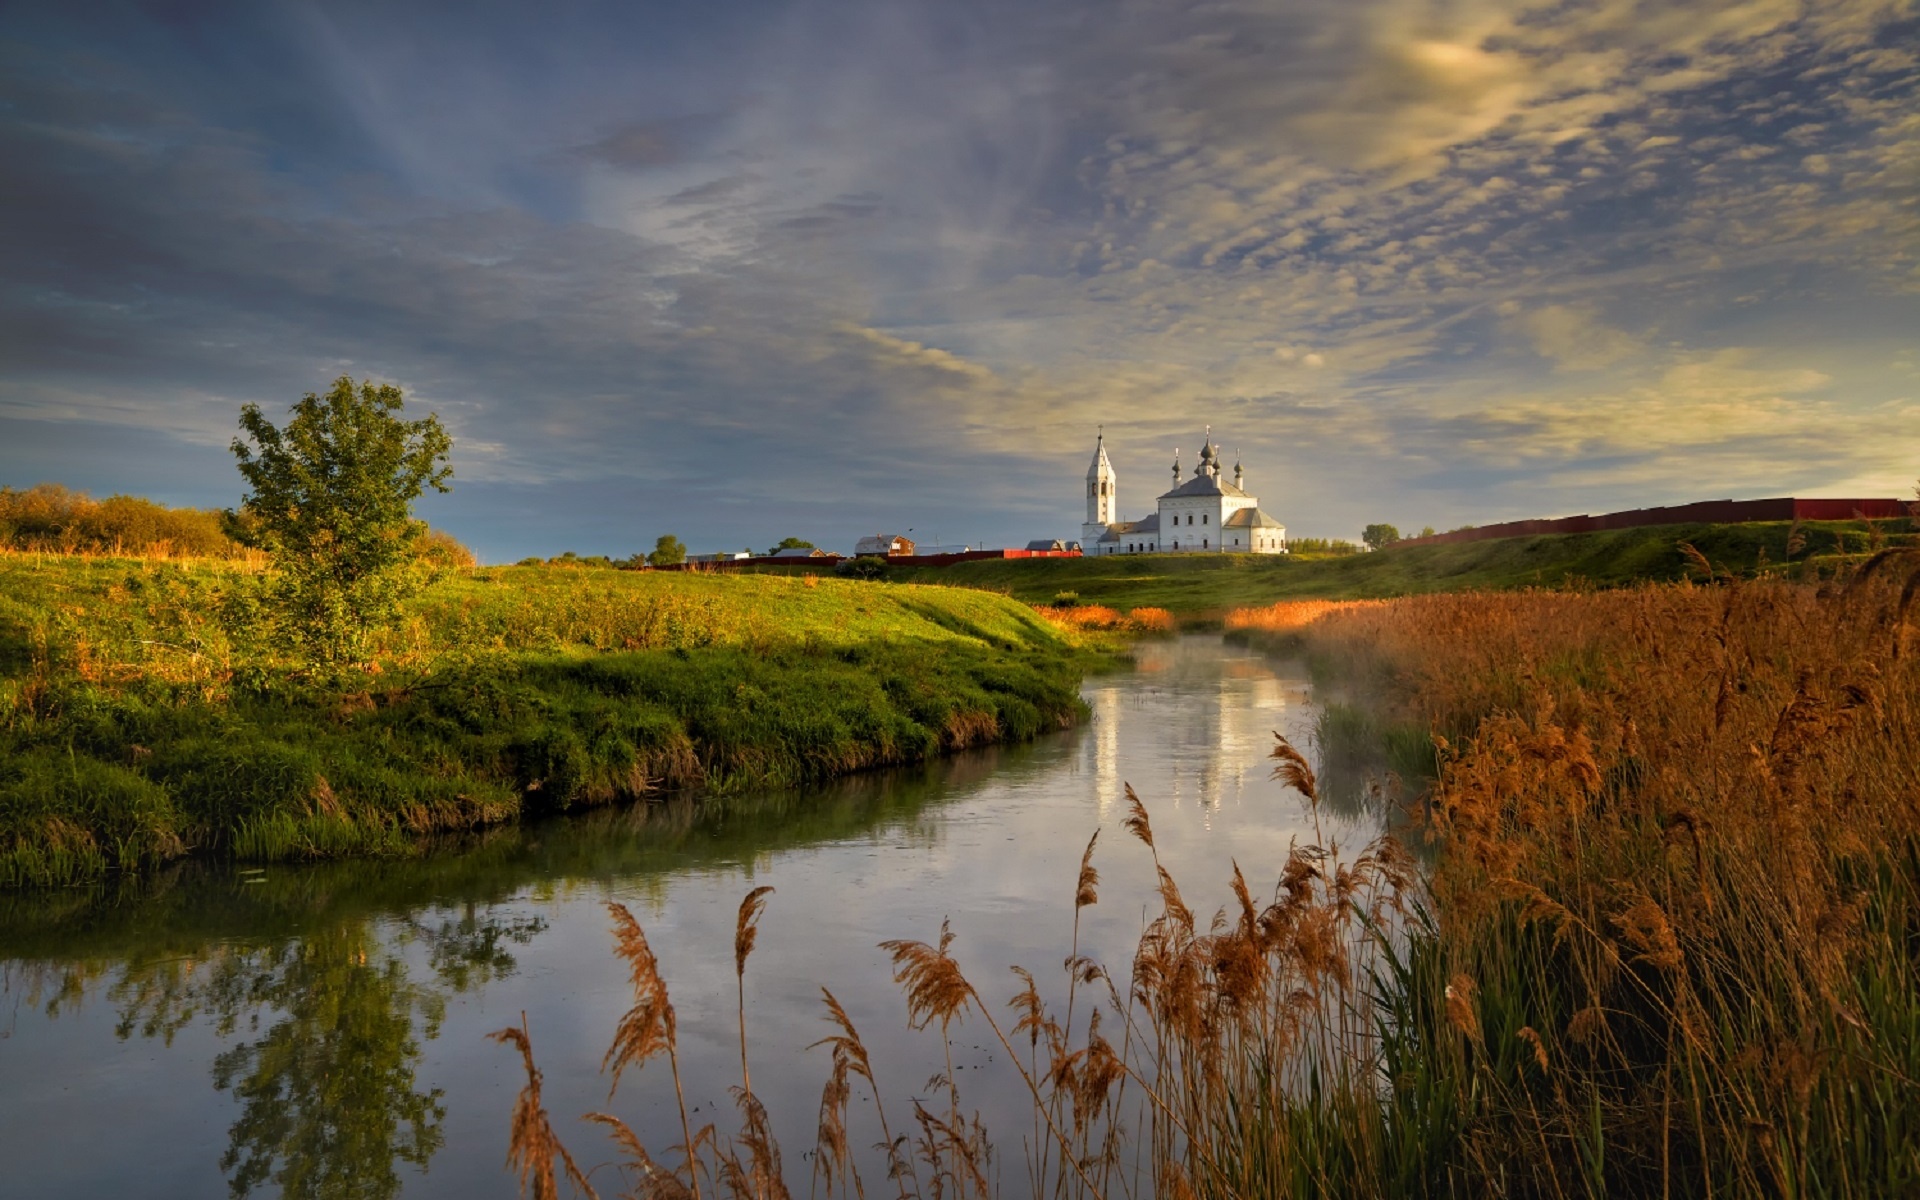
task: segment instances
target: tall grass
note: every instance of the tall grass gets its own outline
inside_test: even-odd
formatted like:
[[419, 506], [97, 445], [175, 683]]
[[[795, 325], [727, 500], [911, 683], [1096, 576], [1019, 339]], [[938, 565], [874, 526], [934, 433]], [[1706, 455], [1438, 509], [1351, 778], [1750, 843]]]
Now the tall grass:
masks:
[[1134, 607], [1124, 614], [1117, 609], [1102, 605], [1056, 604], [1039, 608], [1037, 612], [1050, 622], [1070, 630], [1111, 632], [1142, 636], [1170, 635], [1179, 631], [1177, 621], [1166, 609], [1148, 606]]
[[1395, 718], [1430, 730], [1441, 759], [1428, 810], [1439, 857], [1431, 882], [1433, 928], [1383, 995], [1399, 1037], [1437, 1028], [1434, 980], [1453, 979], [1451, 1004], [1467, 996], [1479, 1040], [1459, 1062], [1429, 1044], [1416, 1057], [1449, 1066], [1431, 1081], [1453, 1124], [1445, 1179], [1515, 1195], [1901, 1196], [1920, 1188], [1920, 744], [1920, 676], [1912, 651], [1912, 557], [1888, 553], [1846, 584], [1800, 585], [1769, 579], [1585, 594], [1528, 592], [1408, 598], [1321, 614], [1300, 631], [1309, 652], [1385, 682]]
[[[1082, 955], [1077, 915], [1100, 896], [1093, 842], [1061, 894], [1076, 906], [1063, 1009], [1024, 970], [1004, 1020], [949, 953], [955, 934], [885, 943], [915, 1027], [949, 1045], [959, 1020], [984, 1024], [1034, 1107], [1022, 1191], [1033, 1196], [1884, 1197], [1920, 1194], [1920, 693], [1912, 625], [1920, 563], [1890, 552], [1844, 583], [1815, 586], [1772, 579], [1585, 593], [1438, 596], [1242, 618], [1241, 628], [1298, 637], [1308, 652], [1389, 685], [1386, 720], [1429, 729], [1436, 773], [1421, 811], [1437, 855], [1424, 880], [1391, 837], [1346, 860], [1330, 846], [1295, 846], [1268, 898], [1257, 898], [1236, 864], [1226, 907], [1205, 921], [1156, 859], [1157, 909], [1124, 971]], [[996, 1192], [995, 1139], [961, 1108], [950, 1068], [902, 1113], [881, 1096], [884, 1073], [829, 990], [829, 1065], [811, 1171], [829, 1195], [971, 1196]], [[651, 1147], [617, 1124], [616, 1153], [638, 1195], [786, 1196], [789, 1187], [743, 1074], [738, 1135], [683, 1126], [679, 1146]], [[617, 1072], [672, 1053], [676, 1036], [661, 966], [649, 956], [608, 1064]], [[569, 1164], [543, 1111], [533, 1139], [517, 1122], [512, 1151], [536, 1194], [553, 1195]], [[1304, 756], [1280, 740], [1275, 771], [1319, 810], [1320, 784]], [[1149, 814], [1129, 788], [1125, 830], [1152, 848]], [[615, 909], [623, 958], [639, 933], [629, 913]], [[864, 1136], [883, 1149], [877, 1163], [849, 1152]], [[530, 1055], [528, 1105], [540, 1098]]]

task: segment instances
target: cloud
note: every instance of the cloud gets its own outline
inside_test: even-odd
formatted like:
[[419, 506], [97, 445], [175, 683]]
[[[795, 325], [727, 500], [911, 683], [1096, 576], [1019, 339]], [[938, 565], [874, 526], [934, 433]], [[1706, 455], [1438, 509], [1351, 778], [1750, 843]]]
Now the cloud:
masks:
[[1071, 526], [1086, 438], [1101, 423], [1140, 488], [1209, 422], [1237, 445], [1292, 528], [1333, 533], [1372, 506], [1419, 500], [1440, 524], [1560, 504], [1570, 488], [1600, 507], [1748, 484], [1769, 491], [1885, 477], [1910, 445], [1884, 431], [1914, 404], [1914, 369], [1890, 365], [1920, 319], [1920, 212], [1909, 203], [1920, 154], [1919, 63], [1894, 6], [1848, 0], [1256, 3], [803, 0], [756, 9], [752, 19], [585, 4], [541, 21], [491, 9], [452, 25], [421, 11], [335, 5], [322, 22], [246, 7], [187, 32], [137, 18], [95, 28], [55, 12], [1, 18], [10, 107], [0, 111], [0, 152], [12, 166], [0, 206], [0, 416], [219, 446], [240, 402], [286, 403], [343, 371], [398, 380], [455, 428], [463, 477], [531, 507], [513, 537], [566, 528], [582, 491], [686, 512], [724, 541], [765, 541], [767, 512], [804, 512], [860, 530], [903, 494], [1015, 539], [1053, 512]]
[[1511, 323], [1528, 337], [1537, 353], [1553, 361], [1562, 370], [1588, 371], [1610, 366], [1634, 355], [1640, 349], [1635, 340], [1624, 332], [1605, 326], [1592, 310], [1575, 306], [1552, 304], [1514, 315]]
[[724, 118], [713, 113], [660, 119], [650, 119], [626, 123], [576, 150], [579, 155], [608, 166], [624, 169], [642, 169], [678, 164], [694, 158], [697, 145], [722, 127]]

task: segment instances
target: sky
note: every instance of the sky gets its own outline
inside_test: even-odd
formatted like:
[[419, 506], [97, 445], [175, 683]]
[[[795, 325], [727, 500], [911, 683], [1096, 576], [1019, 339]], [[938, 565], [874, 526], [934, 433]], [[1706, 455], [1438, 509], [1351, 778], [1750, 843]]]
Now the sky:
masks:
[[1456, 0], [637, 0], [542, 3], [12, 2], [0, 21], [0, 486], [48, 482], [199, 506], [233, 506], [244, 492], [228, 446], [245, 402], [273, 416], [342, 375], [397, 384], [453, 434], [454, 491], [417, 509], [491, 561], [566, 551], [628, 555], [673, 532], [696, 551], [768, 546], [791, 534], [837, 549], [882, 530], [950, 544], [1077, 536], [1094, 436], [1104, 426], [1125, 518], [1144, 516], [1208, 431], [1292, 536], [1353, 536], [1370, 521], [1412, 530], [1732, 496], [1911, 496], [1920, 470], [1920, 7], [1912, 0]]

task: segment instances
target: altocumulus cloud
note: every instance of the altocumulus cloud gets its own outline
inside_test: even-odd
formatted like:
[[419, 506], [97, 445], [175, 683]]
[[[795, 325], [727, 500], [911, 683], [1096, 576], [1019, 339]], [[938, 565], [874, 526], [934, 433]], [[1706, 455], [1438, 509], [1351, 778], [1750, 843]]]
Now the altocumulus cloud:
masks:
[[240, 488], [223, 452], [241, 402], [280, 407], [342, 372], [394, 380], [456, 433], [459, 486], [432, 514], [494, 558], [565, 548], [628, 553], [671, 529], [700, 548], [756, 544], [793, 531], [836, 543], [894, 524], [949, 540], [1022, 538], [1071, 530], [1091, 427], [1104, 423], [1122, 473], [1123, 504], [1144, 510], [1176, 445], [1191, 448], [1208, 422], [1245, 459], [1264, 504], [1301, 532], [1348, 533], [1369, 519], [1435, 525], [1732, 494], [1907, 491], [1920, 467], [1913, 329], [1920, 328], [1920, 30], [1910, 3], [1598, 0], [1563, 3], [800, 0], [796, 2], [512, 5], [23, 4], [0, 17], [0, 482], [64, 481], [197, 503], [232, 503]]

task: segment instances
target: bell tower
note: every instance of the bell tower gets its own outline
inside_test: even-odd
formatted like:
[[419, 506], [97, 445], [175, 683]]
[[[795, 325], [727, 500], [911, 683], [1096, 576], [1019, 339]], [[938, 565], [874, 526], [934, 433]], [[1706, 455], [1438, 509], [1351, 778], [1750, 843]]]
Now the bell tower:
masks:
[[1106, 527], [1117, 520], [1117, 475], [1104, 448], [1104, 431], [1102, 427], [1096, 441], [1096, 448], [1086, 476], [1087, 517], [1082, 529], [1082, 544], [1088, 547], [1106, 532]]

